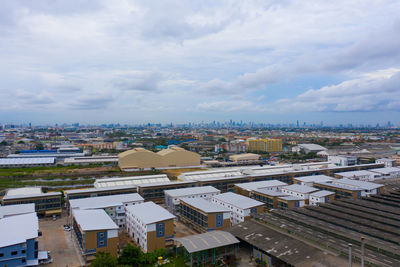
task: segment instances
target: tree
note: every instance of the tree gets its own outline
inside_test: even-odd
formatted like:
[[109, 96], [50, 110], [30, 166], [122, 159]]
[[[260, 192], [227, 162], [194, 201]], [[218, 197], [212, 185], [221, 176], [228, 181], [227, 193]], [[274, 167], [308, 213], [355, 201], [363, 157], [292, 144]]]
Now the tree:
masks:
[[2, 146], [6, 146], [8, 144], [7, 141], [3, 140], [0, 144]]
[[113, 256], [108, 253], [100, 252], [99, 251], [96, 255], [96, 257], [90, 266], [93, 267], [116, 267], [118, 266], [118, 262], [116, 257]]
[[123, 265], [136, 266], [140, 266], [141, 258], [143, 253], [142, 252], [139, 247], [136, 247], [130, 244], [128, 244], [128, 245], [124, 247], [120, 256], [118, 259], [118, 264]]

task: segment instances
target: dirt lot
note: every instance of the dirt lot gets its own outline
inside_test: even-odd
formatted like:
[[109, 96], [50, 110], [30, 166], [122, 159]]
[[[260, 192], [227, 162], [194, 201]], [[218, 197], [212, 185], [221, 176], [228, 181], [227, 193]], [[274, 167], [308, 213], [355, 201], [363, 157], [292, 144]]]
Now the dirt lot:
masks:
[[179, 238], [180, 237], [184, 237], [190, 235], [198, 234], [199, 233], [195, 231], [187, 226], [181, 222], [177, 221], [175, 221], [175, 233], [176, 231], [175, 237]]
[[63, 230], [63, 226], [67, 221], [66, 214], [61, 219], [59, 218], [55, 221], [53, 221], [49, 218], [39, 219], [40, 229], [44, 235], [39, 238], [39, 250], [45, 250], [50, 251], [51, 256], [54, 260], [53, 264], [45, 265], [51, 267], [66, 267], [64, 266], [72, 267], [83, 266], [83, 261], [79, 254], [75, 244], [71, 236], [71, 232], [67, 232]]

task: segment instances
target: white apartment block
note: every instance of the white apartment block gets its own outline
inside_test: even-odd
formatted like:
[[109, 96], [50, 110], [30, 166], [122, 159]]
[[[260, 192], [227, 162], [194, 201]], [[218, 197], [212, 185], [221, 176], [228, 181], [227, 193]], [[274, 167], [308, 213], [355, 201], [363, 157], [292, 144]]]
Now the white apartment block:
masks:
[[231, 216], [231, 224], [234, 225], [243, 222], [251, 217], [252, 214], [257, 214], [262, 212], [264, 203], [255, 200], [248, 197], [230, 192], [225, 193], [221, 194], [211, 197], [211, 202], [215, 203], [224, 207], [226, 207], [232, 211]]
[[312, 187], [303, 185], [293, 184], [282, 188], [280, 192], [285, 193], [291, 196], [293, 196], [304, 200], [308, 200], [309, 199], [309, 195], [314, 192], [319, 191], [319, 189]]
[[294, 179], [294, 184], [304, 185], [307, 186], [312, 187], [314, 182], [326, 182], [334, 180], [334, 179], [335, 178], [324, 175], [314, 175], [310, 176], [306, 176], [296, 177]]
[[125, 194], [105, 196], [87, 198], [77, 199], [70, 200], [70, 218], [73, 210], [103, 209], [114, 222], [121, 228], [125, 226], [126, 222], [126, 207], [134, 205], [139, 204], [144, 202], [144, 200], [139, 194], [135, 193]]
[[211, 186], [204, 186], [202, 187], [194, 187], [177, 189], [167, 190], [164, 191], [166, 208], [172, 213], [176, 215], [179, 213], [179, 206], [181, 198], [191, 198], [193, 199], [198, 198], [202, 198], [208, 200], [213, 196], [220, 194], [220, 190], [217, 189]]
[[394, 167], [394, 164], [395, 160], [390, 158], [383, 158], [379, 159], [376, 159], [375, 163], [383, 163], [384, 165], [384, 167]]
[[309, 205], [317, 206], [319, 203], [327, 203], [333, 200], [334, 200], [335, 193], [331, 191], [323, 190], [315, 192], [314, 192], [310, 194], [309, 199]]
[[174, 236], [174, 220], [176, 217], [165, 209], [153, 202], [147, 202], [140, 204], [126, 207], [126, 229], [128, 233], [137, 244], [141, 247], [144, 252], [152, 251], [159, 248], [164, 248], [167, 242], [171, 241]]

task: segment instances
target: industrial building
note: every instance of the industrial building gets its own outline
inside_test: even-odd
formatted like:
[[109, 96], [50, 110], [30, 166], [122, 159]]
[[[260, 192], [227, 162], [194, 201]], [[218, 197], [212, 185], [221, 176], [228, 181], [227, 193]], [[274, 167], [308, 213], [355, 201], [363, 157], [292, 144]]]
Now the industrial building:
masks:
[[396, 160], [391, 158], [379, 158], [381, 159], [376, 159], [375, 163], [380, 164], [384, 164], [384, 167], [394, 167], [394, 164]]
[[103, 209], [114, 222], [116, 224], [121, 228], [125, 226], [126, 222], [125, 210], [127, 206], [143, 203], [144, 199], [140, 195], [136, 193], [126, 194], [96, 197], [70, 200], [70, 207], [69, 212], [70, 216], [75, 210], [99, 209]]
[[280, 139], [247, 139], [248, 145], [248, 151], [255, 152], [257, 151], [261, 152], [280, 152], [283, 150], [282, 145], [282, 140]]
[[317, 153], [322, 151], [326, 151], [328, 149], [324, 147], [317, 144], [298, 144], [297, 148], [295, 148], [295, 152], [301, 152], [306, 154], [309, 153]]
[[255, 164], [260, 163], [260, 160], [261, 156], [257, 154], [250, 153], [247, 153], [243, 154], [238, 154], [229, 156], [229, 160], [230, 160], [238, 164], [250, 164], [254, 163]]
[[0, 219], [12, 216], [26, 214], [31, 213], [35, 213], [35, 205], [32, 203], [28, 204], [18, 204], [14, 205], [0, 206]]
[[35, 210], [38, 215], [50, 216], [56, 214], [61, 214], [61, 204], [62, 192], [42, 193], [41, 188], [37, 187], [24, 187], [26, 188], [9, 189], [6, 194], [2, 199], [2, 205], [26, 204], [31, 203], [35, 204]]
[[37, 239], [39, 234], [39, 225], [37, 216], [34, 212], [32, 213], [21, 214], [2, 218], [0, 220], [0, 266], [39, 266], [38, 254], [39, 254], [38, 248], [39, 248]]
[[231, 192], [227, 192], [222, 194], [216, 195], [211, 198], [212, 202], [227, 208], [232, 211], [231, 216], [231, 224], [233, 225], [244, 221], [249, 219], [252, 215], [257, 214], [263, 212], [263, 203], [247, 197], [237, 194]]
[[164, 191], [165, 199], [164, 203], [165, 203], [167, 210], [174, 214], [178, 216], [179, 210], [180, 198], [195, 198], [193, 199], [201, 198], [208, 199], [215, 195], [219, 194], [221, 191], [211, 186], [205, 186], [203, 187], [193, 187], [177, 189], [167, 190]]
[[136, 186], [142, 184], [157, 183], [164, 182], [168, 182], [170, 181], [167, 175], [163, 174], [159, 174], [161, 175], [155, 175], [135, 176], [127, 177], [115, 178], [111, 178], [97, 179], [94, 183], [94, 187], [97, 188], [111, 187], [118, 186]]
[[166, 190], [170, 190], [195, 187], [198, 184], [194, 181], [169, 181], [167, 182], [154, 183], [144, 184], [138, 185], [138, 193], [147, 201], [151, 200], [155, 202], [160, 203], [164, 202], [165, 197], [164, 192]]
[[119, 244], [118, 233], [119, 228], [111, 219], [103, 209], [95, 209], [91, 210], [73, 210], [73, 232], [79, 248], [82, 255], [87, 262], [93, 260], [97, 252], [103, 252], [108, 253], [114, 256], [118, 256], [118, 242]]
[[128, 233], [137, 244], [141, 247], [144, 252], [150, 252], [160, 248], [164, 248], [168, 245], [173, 243], [172, 239], [174, 238], [174, 222], [175, 216], [160, 206], [152, 202], [147, 202], [140, 204], [126, 207], [126, 228]]
[[329, 176], [323, 175], [310, 175], [312, 176], [307, 176], [295, 177], [293, 183], [296, 184], [308, 186], [313, 186], [313, 183], [316, 182], [325, 182], [334, 180], [335, 178]]
[[206, 233], [179, 238], [174, 238], [174, 242], [176, 245], [176, 249], [179, 250], [183, 249], [184, 259], [185, 262], [190, 262], [190, 267], [194, 266], [206, 266], [207, 263], [215, 264], [217, 261], [217, 259], [221, 257], [225, 259], [232, 256], [236, 258], [237, 254], [237, 248], [240, 242], [236, 237], [228, 232], [222, 231], [213, 231]]
[[286, 186], [289, 184], [276, 180], [267, 180], [265, 181], [251, 182], [245, 183], [235, 184], [234, 191], [235, 193], [250, 197], [251, 191], [255, 190], [256, 189], [262, 189], [274, 191], [280, 191], [282, 187]]
[[379, 173], [365, 170], [362, 170], [358, 171], [352, 171], [335, 173], [334, 177], [335, 176], [337, 178], [346, 178], [355, 180], [368, 181], [373, 181], [380, 178], [380, 174]]
[[156, 153], [142, 148], [137, 148], [123, 152], [118, 155], [119, 159], [119, 167], [123, 170], [138, 169], [165, 168], [188, 167], [195, 167], [200, 166], [200, 155], [196, 153], [188, 151], [182, 148], [178, 147], [173, 147], [166, 149], [162, 150]]
[[328, 160], [337, 166], [352, 166], [357, 165], [358, 161], [357, 157], [356, 156], [340, 155], [328, 155]]
[[97, 164], [110, 165], [115, 166], [113, 165], [118, 165], [118, 156], [89, 156], [85, 157], [75, 157], [65, 158], [63, 162], [64, 165], [82, 165]]
[[179, 219], [187, 225], [191, 225], [193, 229], [197, 230], [199, 232], [204, 232], [216, 230], [221, 230], [231, 226], [231, 211], [226, 207], [214, 203], [206, 200], [202, 198], [181, 198], [179, 208]]
[[54, 166], [56, 163], [56, 158], [54, 157], [46, 157], [42, 158], [0, 158], [0, 168], [11, 168], [30, 167], [43, 167]]

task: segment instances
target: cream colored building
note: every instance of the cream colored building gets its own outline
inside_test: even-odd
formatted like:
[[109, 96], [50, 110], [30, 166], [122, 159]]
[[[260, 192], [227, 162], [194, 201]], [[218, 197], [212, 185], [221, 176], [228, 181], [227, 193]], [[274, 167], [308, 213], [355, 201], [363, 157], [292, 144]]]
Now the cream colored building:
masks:
[[200, 155], [196, 153], [188, 151], [182, 148], [178, 147], [172, 147], [167, 149], [162, 150], [156, 153], [142, 148], [137, 148], [118, 154], [119, 160], [118, 159], [120, 169], [138, 169], [161, 168], [181, 167], [194, 166], [200, 166]]
[[260, 155], [251, 153], [244, 153], [246, 154], [242, 154], [232, 155], [228, 158], [232, 161], [238, 163], [247, 163], [256, 161], [260, 160]]

